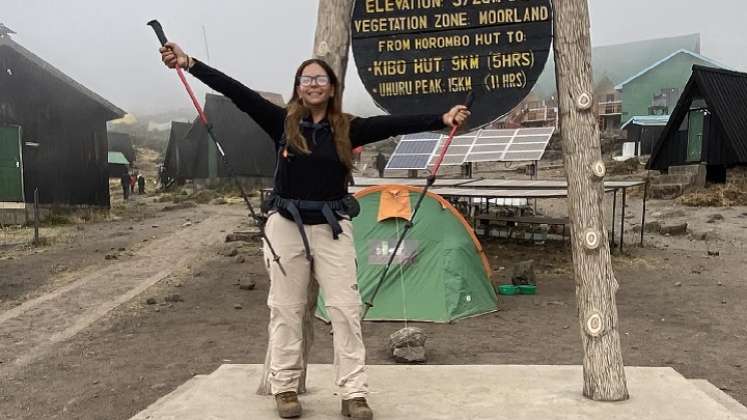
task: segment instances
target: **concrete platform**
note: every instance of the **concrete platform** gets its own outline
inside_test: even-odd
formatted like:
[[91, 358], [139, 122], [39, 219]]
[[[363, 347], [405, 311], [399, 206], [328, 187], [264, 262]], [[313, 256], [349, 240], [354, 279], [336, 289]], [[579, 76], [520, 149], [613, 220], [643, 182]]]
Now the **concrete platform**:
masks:
[[[597, 420], [626, 419], [649, 420], [706, 420], [747, 419], [743, 414], [744, 407], [705, 381], [689, 381], [670, 368], [626, 368], [631, 399], [621, 403], [601, 403], [590, 401], [581, 396], [582, 372], [580, 366], [444, 366], [440, 365], [410, 366], [369, 366], [371, 394], [369, 399], [377, 420], [413, 419], [528, 420]], [[277, 419], [272, 398], [254, 395], [263, 365], [224, 365], [209, 375], [195, 377], [136, 416], [131, 420], [254, 420]], [[339, 398], [333, 385], [334, 369], [329, 365], [310, 365], [309, 393], [300, 397], [304, 408], [304, 419], [341, 419], [339, 412]]]

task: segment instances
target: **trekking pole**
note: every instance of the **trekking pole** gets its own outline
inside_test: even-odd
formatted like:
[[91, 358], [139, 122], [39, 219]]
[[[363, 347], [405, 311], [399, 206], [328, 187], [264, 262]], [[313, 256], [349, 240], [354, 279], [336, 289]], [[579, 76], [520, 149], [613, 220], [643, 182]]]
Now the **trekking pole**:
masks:
[[[459, 127], [456, 124], [451, 130], [443, 146], [438, 159], [431, 174], [426, 179], [426, 183], [425, 188], [421, 191], [410, 219], [405, 223], [403, 231], [398, 239], [393, 251], [390, 255], [388, 260], [369, 300], [364, 303], [365, 307], [360, 320], [364, 320], [368, 312], [373, 306], [373, 302], [379, 291], [402, 243], [409, 230], [413, 227], [413, 223], [423, 200], [431, 186], [435, 183], [437, 175], [447, 150], [451, 143]], [[467, 109], [471, 108], [474, 101], [474, 92], [470, 91], [465, 102]]]
[[[182, 69], [178, 64], [175, 68], [178, 75], [187, 92], [190, 97], [202, 123], [205, 127], [209, 138], [215, 145], [221, 157], [229, 177], [233, 179], [241, 194], [243, 199], [249, 210], [251, 217], [259, 228], [261, 235], [272, 255], [273, 261], [278, 264], [280, 270], [285, 277], [286, 273], [280, 261], [280, 257], [275, 251], [265, 232], [263, 220], [258, 216], [253, 207], [243, 186], [233, 170], [221, 144], [216, 138], [213, 131], [213, 126], [209, 121], [186, 78]], [[161, 25], [157, 20], [152, 20], [146, 24], [151, 26], [163, 47], [168, 41]]]

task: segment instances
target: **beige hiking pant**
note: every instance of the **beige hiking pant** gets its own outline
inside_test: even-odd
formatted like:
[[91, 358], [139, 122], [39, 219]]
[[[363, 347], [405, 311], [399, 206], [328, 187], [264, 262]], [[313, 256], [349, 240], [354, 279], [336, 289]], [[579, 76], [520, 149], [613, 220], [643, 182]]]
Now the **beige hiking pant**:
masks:
[[313, 268], [306, 257], [303, 243], [297, 224], [275, 212], [269, 218], [266, 225], [266, 233], [274, 248], [286, 273], [283, 275], [268, 249], [264, 249], [265, 263], [270, 275], [271, 284], [267, 302], [270, 309], [269, 333], [270, 357], [270, 381], [272, 394], [290, 391], [297, 391], [303, 367], [302, 323], [307, 300], [307, 289], [312, 276], [318, 281], [333, 328], [334, 362], [336, 373], [336, 383], [340, 388], [341, 399], [348, 399], [367, 396], [367, 376], [365, 364], [365, 349], [362, 337], [360, 317], [361, 299], [358, 290], [356, 274], [355, 249], [353, 241], [352, 222], [345, 220], [339, 220], [343, 231], [337, 240], [333, 239], [330, 225], [304, 225], [314, 263]]

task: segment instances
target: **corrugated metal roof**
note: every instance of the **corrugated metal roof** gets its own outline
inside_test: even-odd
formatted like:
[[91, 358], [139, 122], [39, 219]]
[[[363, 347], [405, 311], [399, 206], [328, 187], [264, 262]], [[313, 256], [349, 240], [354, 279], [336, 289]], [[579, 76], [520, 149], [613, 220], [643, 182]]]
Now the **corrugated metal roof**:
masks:
[[663, 64], [680, 54], [685, 54], [690, 55], [700, 60], [711, 64], [716, 67], [727, 68], [728, 67], [717, 62], [716, 61], [701, 55], [685, 49], [680, 49], [644, 69], [617, 85], [614, 89], [622, 90], [625, 85], [649, 72], [650, 71]]
[[697, 82], [709, 108], [720, 120], [733, 149], [737, 154], [741, 162], [747, 162], [747, 73], [743, 73], [699, 66], [693, 68]]
[[108, 151], [108, 163], [111, 164], [118, 164], [129, 165], [129, 161], [126, 158], [123, 153], [119, 152], [114, 152], [110, 151], [109, 153]]
[[670, 116], [668, 115], [661, 116], [635, 116], [630, 119], [621, 126], [621, 129], [624, 129], [630, 124], [641, 126], [666, 126], [669, 120]]
[[15, 51], [50, 74], [99, 104], [114, 115], [111, 119], [122, 118], [126, 112], [94, 92], [74, 80], [56, 68], [11, 39], [9, 36], [0, 36], [0, 49], [5, 46]]
[[736, 155], [734, 161], [738, 162], [747, 163], [747, 73], [743, 73], [727, 70], [695, 65], [693, 69], [693, 73], [666, 127], [658, 141], [647, 165], [647, 169], [666, 169], [666, 164], [659, 155], [668, 139], [673, 136], [689, 111], [693, 98], [700, 96], [704, 99], [709, 110], [721, 123], [726, 138], [731, 148]]

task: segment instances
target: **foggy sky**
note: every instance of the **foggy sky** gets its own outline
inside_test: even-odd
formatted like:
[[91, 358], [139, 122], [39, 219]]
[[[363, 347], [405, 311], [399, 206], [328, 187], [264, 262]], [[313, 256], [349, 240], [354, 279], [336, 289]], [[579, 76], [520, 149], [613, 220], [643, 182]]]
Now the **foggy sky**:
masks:
[[[214, 0], [210, 1], [142, 0], [119, 1], [93, 0], [0, 0], [0, 22], [16, 31], [14, 40], [78, 81], [128, 112], [142, 114], [187, 108], [189, 103], [174, 72], [166, 69], [160, 61], [157, 41], [152, 30], [144, 24], [155, 17], [161, 21], [170, 40], [177, 42], [191, 55], [206, 61], [207, 55], [202, 28], [206, 29], [210, 58], [210, 64], [255, 89], [278, 92], [287, 100], [291, 92], [291, 79], [297, 65], [311, 55], [317, 9], [317, 0]], [[707, 2], [695, 2], [691, 0], [591, 0], [592, 41], [595, 46], [695, 33], [701, 33], [702, 54], [736, 70], [747, 71], [747, 38], [744, 34], [747, 3], [743, 0], [711, 0]], [[378, 112], [359, 80], [351, 55], [345, 98], [346, 112], [369, 114]], [[191, 80], [199, 97], [204, 98], [205, 89], [196, 79]]]

